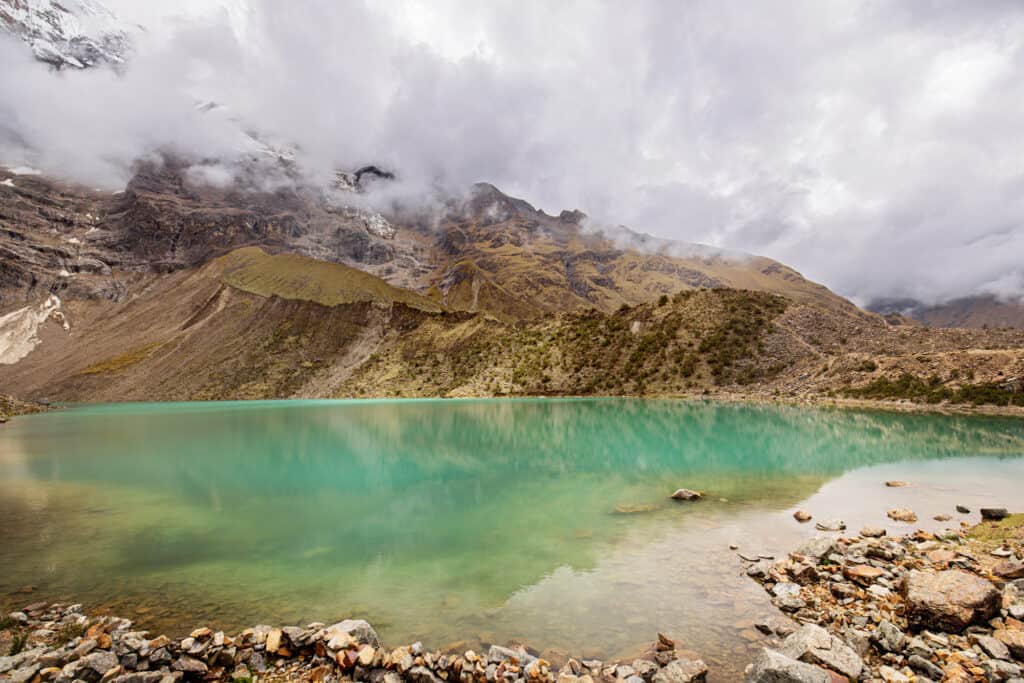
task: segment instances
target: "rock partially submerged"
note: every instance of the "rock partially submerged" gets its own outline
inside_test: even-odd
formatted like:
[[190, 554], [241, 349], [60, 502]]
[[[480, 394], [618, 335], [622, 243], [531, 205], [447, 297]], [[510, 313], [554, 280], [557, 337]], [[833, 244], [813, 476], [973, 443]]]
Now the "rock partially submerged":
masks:
[[1009, 516], [1008, 510], [1005, 508], [981, 508], [980, 510], [981, 516], [983, 520], [998, 521], [1003, 519]]
[[812, 519], [812, 515], [810, 512], [801, 509], [794, 512], [792, 517], [797, 521], [801, 523], [806, 523]]
[[891, 520], [911, 523], [917, 521], [917, 516], [912, 510], [904, 508], [896, 508], [888, 510], [887, 515]]
[[670, 497], [675, 500], [684, 501], [694, 501], [703, 498], [704, 494], [703, 492], [683, 488], [679, 488]]

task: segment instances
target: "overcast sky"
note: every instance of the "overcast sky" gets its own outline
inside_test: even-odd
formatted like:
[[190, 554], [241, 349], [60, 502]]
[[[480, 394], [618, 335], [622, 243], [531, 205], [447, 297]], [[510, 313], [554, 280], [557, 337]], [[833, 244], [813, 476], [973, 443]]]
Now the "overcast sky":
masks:
[[[279, 140], [294, 140], [312, 174], [369, 162], [384, 163], [415, 183], [457, 186], [484, 179], [551, 212], [578, 207], [600, 222], [619, 223], [666, 238], [707, 243], [772, 256], [861, 303], [878, 296], [911, 296], [930, 301], [976, 292], [1024, 293], [1024, 3], [1016, 0], [867, 2], [809, 0], [618, 2], [460, 1], [250, 0], [170, 3], [139, 0], [108, 0], [107, 5], [129, 21], [147, 26], [125, 75], [68, 73], [56, 76], [25, 62], [0, 74], [0, 116], [5, 104], [47, 164], [101, 182], [122, 173], [129, 159], [172, 139], [184, 148], [214, 156], [230, 148], [223, 120], [195, 114], [194, 99], [215, 99], [251, 126]], [[11, 47], [0, 58], [14, 64]]]

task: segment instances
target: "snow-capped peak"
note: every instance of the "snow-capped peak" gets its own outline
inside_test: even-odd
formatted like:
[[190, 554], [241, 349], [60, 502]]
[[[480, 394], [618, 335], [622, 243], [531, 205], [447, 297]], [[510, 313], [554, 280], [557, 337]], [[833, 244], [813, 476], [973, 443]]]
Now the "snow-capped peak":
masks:
[[68, 67], [82, 69], [103, 64], [118, 65], [123, 63], [130, 45], [128, 30], [109, 9], [94, 0], [0, 0], [0, 28], [19, 37], [30, 47], [37, 58], [58, 68]]

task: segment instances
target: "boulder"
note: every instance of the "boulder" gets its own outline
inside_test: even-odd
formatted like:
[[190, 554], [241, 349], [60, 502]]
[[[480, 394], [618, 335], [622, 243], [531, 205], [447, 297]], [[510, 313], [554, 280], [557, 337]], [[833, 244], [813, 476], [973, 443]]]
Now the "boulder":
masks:
[[679, 488], [671, 496], [672, 499], [685, 501], [698, 500], [703, 497], [703, 492], [695, 491], [684, 488]]
[[998, 521], [1006, 518], [1009, 514], [1007, 508], [981, 508], [980, 511], [982, 519], [987, 520]]
[[376, 648], [380, 648], [380, 640], [377, 633], [369, 623], [364, 620], [353, 620], [349, 619], [333, 624], [325, 629], [325, 639], [329, 641], [344, 634], [349, 636], [358, 643], [371, 645]]
[[991, 582], [962, 570], [948, 570], [936, 572], [923, 572], [915, 570], [905, 575], [901, 588], [906, 604], [906, 617], [911, 628], [935, 630], [958, 633], [971, 624], [984, 622], [996, 615], [1000, 602], [1000, 593]]
[[652, 683], [703, 683], [706, 679], [708, 668], [702, 660], [677, 659], [671, 662], [655, 674], [652, 679]]
[[860, 536], [867, 538], [878, 538], [882, 537], [886, 535], [886, 531], [884, 528], [874, 527], [864, 527], [860, 532]]
[[755, 659], [745, 670], [744, 683], [830, 683], [831, 678], [826, 671], [816, 666], [795, 660], [783, 654], [766, 648]]
[[855, 680], [859, 678], [864, 665], [860, 656], [840, 639], [818, 625], [806, 624], [785, 639], [780, 650], [783, 655], [796, 660], [824, 666]]

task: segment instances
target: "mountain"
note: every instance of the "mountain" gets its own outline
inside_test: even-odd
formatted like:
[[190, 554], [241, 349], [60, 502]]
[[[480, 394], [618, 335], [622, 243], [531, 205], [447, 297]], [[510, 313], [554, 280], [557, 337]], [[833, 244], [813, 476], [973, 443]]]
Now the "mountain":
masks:
[[57, 68], [83, 69], [103, 65], [117, 66], [124, 63], [130, 48], [130, 28], [122, 24], [112, 12], [93, 0], [0, 0], [0, 29], [16, 36], [29, 46], [36, 58]]
[[888, 323], [770, 259], [715, 252], [705, 247], [663, 243], [620, 229], [610, 234], [590, 230], [579, 211], [550, 216], [485, 184], [444, 202], [440, 213], [429, 216], [401, 209], [382, 215], [345, 205], [345, 192], [357, 204], [358, 186], [337, 194], [295, 184], [267, 192], [251, 186], [209, 187], [192, 180], [186, 166], [142, 166], [123, 193], [103, 193], [22, 171], [0, 171], [0, 387], [22, 398], [76, 401], [362, 396], [589, 395], [831, 395], [964, 402], [1013, 400], [1010, 379], [1024, 375], [1024, 332], [1011, 330], [940, 330]]
[[912, 299], [882, 299], [870, 303], [867, 309], [885, 315], [897, 314], [931, 327], [970, 327], [974, 328], [989, 327], [1009, 327], [1024, 328], [1024, 300], [1003, 300], [990, 295], [955, 298], [942, 304], [928, 305]]

